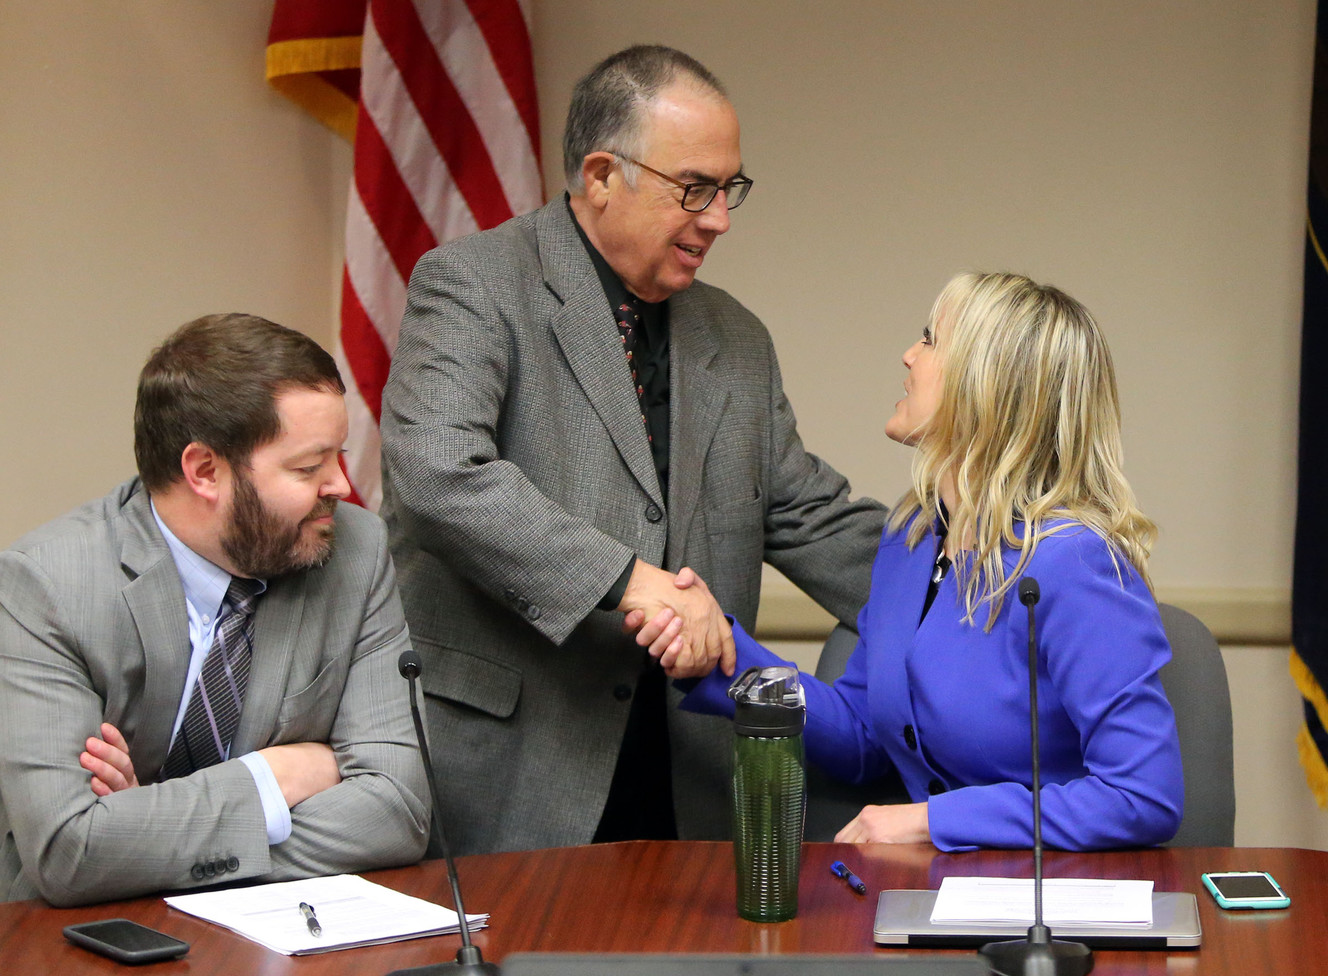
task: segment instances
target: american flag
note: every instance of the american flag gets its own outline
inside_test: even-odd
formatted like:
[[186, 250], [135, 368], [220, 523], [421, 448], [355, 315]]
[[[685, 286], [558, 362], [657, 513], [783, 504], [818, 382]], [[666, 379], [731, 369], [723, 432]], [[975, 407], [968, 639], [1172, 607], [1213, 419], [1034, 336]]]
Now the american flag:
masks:
[[349, 193], [339, 337], [334, 353], [346, 382], [350, 428], [345, 465], [357, 502], [376, 510], [381, 499], [378, 423], [383, 389], [406, 300], [406, 283], [419, 256], [439, 243], [493, 226], [542, 204], [537, 101], [526, 12], [516, 0], [276, 0], [267, 49], [269, 83], [354, 143], [354, 174]]

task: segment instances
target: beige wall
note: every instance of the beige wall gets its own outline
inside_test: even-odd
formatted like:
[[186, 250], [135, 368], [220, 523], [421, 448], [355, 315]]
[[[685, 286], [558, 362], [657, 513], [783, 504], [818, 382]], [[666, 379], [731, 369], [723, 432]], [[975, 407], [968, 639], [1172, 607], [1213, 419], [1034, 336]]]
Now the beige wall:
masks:
[[[1284, 629], [1292, 531], [1303, 197], [1314, 7], [1312, 0], [1070, 3], [1059, 0], [872, 0], [849, 2], [678, 0], [665, 6], [590, 0], [535, 0], [535, 46], [549, 187], [557, 191], [561, 120], [573, 80], [597, 58], [632, 41], [664, 41], [690, 50], [726, 80], [743, 121], [743, 157], [758, 186], [703, 272], [762, 315], [774, 335], [805, 441], [850, 476], [858, 490], [890, 499], [903, 487], [909, 456], [879, 433], [903, 381], [898, 355], [917, 335], [933, 296], [954, 270], [1009, 267], [1060, 284], [1096, 311], [1112, 343], [1120, 376], [1130, 473], [1145, 508], [1163, 528], [1153, 571], [1167, 598], [1197, 594], [1240, 620], [1262, 606]], [[130, 473], [133, 380], [150, 347], [175, 325], [210, 310], [252, 310], [327, 339], [332, 334], [349, 150], [261, 83], [269, 1], [144, 0], [113, 4], [92, 0], [0, 0], [6, 57], [0, 61], [0, 384], [0, 546]], [[1328, 845], [1294, 764], [1294, 695], [1285, 676], [1285, 649], [1228, 647], [1239, 728], [1242, 842]]]
[[0, 428], [0, 545], [85, 499], [103, 493], [133, 471], [131, 422], [136, 375], [151, 348], [175, 326], [204, 313], [247, 310], [328, 338], [334, 316], [334, 274], [329, 250], [340, 237], [345, 184], [338, 140], [267, 88], [261, 79], [270, 2], [213, 3], [173, 0], [104, 3], [93, 0], [0, 0], [0, 34], [5, 40], [0, 75]]

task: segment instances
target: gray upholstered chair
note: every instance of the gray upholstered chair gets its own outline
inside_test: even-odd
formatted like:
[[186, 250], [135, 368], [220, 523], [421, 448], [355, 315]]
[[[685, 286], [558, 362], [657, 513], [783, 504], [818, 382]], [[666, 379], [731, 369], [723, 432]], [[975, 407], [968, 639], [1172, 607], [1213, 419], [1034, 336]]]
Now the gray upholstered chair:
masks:
[[[1163, 603], [1160, 607], [1164, 627], [1172, 647], [1173, 659], [1161, 672], [1163, 687], [1175, 710], [1185, 774], [1185, 812], [1172, 846], [1231, 846], [1234, 842], [1235, 807], [1231, 702], [1224, 664], [1216, 641], [1201, 621], [1182, 609]], [[817, 770], [810, 769], [808, 789], [807, 840], [831, 840], [837, 830], [854, 817], [863, 805], [909, 801], [897, 775], [867, 786], [849, 786], [829, 779]], [[816, 677], [829, 683], [840, 675], [856, 643], [856, 633], [840, 624], [827, 639], [815, 671]]]
[[1160, 673], [1163, 686], [1176, 714], [1185, 777], [1185, 807], [1182, 823], [1170, 846], [1233, 846], [1234, 840], [1235, 806], [1232, 714], [1230, 692], [1224, 663], [1216, 640], [1206, 626], [1189, 612], [1168, 604], [1160, 604], [1162, 619], [1173, 653], [1173, 659]]

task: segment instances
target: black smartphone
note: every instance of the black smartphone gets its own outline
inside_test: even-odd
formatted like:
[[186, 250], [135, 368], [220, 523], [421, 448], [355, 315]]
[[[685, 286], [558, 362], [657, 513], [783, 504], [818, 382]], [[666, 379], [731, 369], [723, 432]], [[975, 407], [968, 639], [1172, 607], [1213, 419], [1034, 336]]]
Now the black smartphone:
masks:
[[1280, 909], [1289, 907], [1290, 900], [1268, 872], [1215, 872], [1201, 874], [1202, 882], [1223, 909]]
[[190, 944], [127, 919], [118, 918], [65, 926], [63, 933], [68, 940], [84, 948], [122, 963], [139, 964], [177, 958], [189, 952]]

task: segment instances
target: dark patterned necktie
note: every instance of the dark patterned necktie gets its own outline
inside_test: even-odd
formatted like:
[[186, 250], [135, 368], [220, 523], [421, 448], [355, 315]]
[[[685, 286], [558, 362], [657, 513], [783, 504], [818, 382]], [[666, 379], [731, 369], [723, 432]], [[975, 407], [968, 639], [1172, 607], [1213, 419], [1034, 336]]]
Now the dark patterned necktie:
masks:
[[638, 331], [643, 326], [638, 300], [629, 295], [626, 301], [615, 307], [614, 315], [618, 328], [641, 412], [641, 419], [647, 430], [647, 440], [652, 440], [648, 428], [648, 422], [645, 415], [644, 390], [639, 380], [637, 366], [634, 356]]
[[231, 610], [218, 624], [212, 647], [207, 655], [191, 696], [184, 718], [162, 771], [162, 780], [177, 777], [222, 762], [237, 728], [251, 664], [254, 609], [263, 584], [256, 580], [234, 577], [224, 599]]

